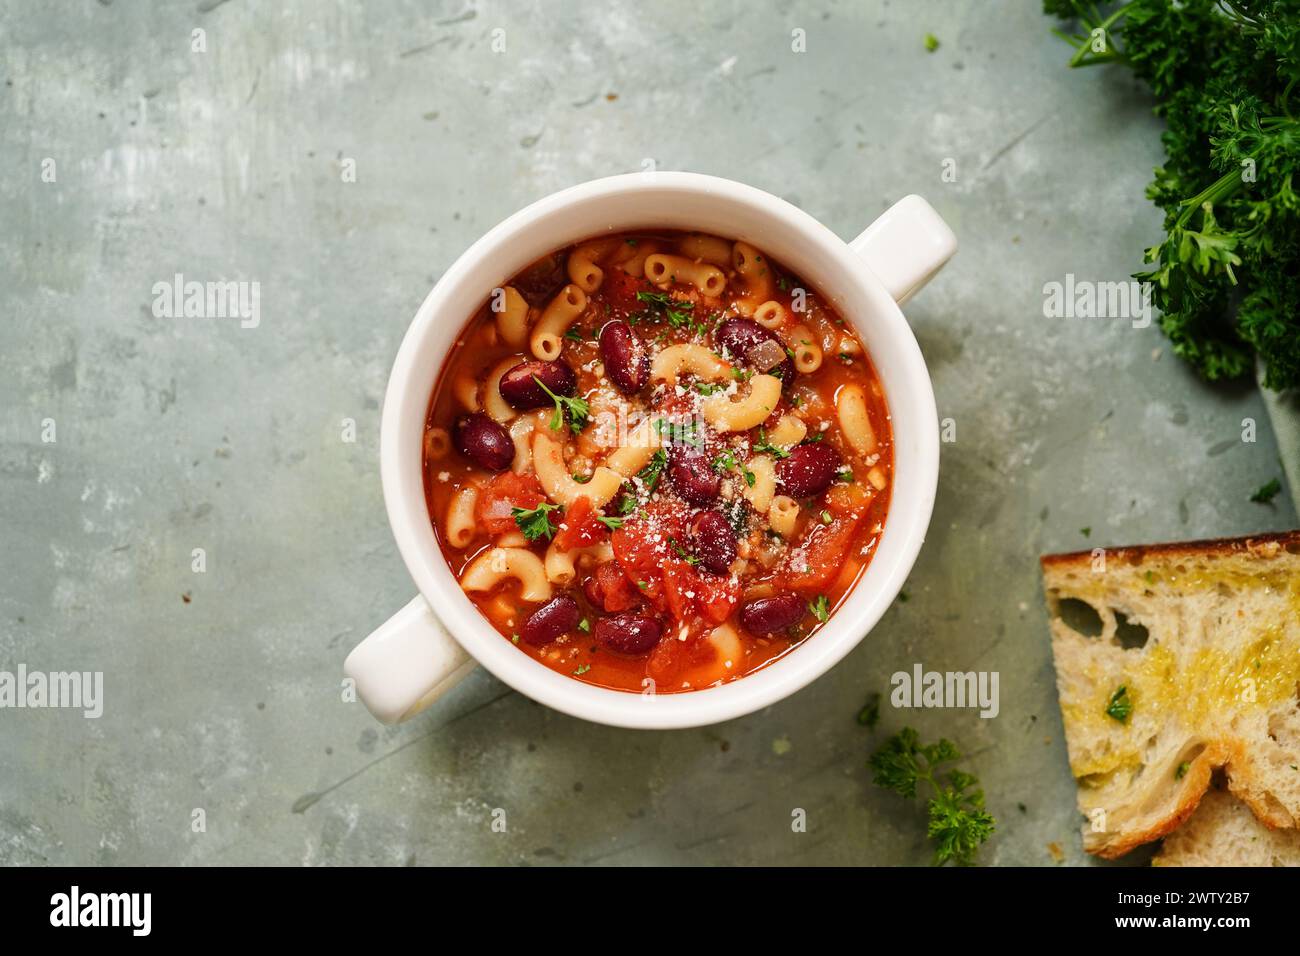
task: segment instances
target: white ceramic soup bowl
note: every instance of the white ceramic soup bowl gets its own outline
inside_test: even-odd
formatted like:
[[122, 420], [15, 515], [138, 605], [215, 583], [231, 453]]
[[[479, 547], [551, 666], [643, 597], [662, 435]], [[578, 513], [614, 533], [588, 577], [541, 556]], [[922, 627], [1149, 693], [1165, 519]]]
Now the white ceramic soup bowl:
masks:
[[[934, 275], [956, 250], [955, 235], [920, 196], [906, 196], [848, 244], [802, 210], [766, 192], [729, 180], [691, 173], [657, 172], [615, 176], [575, 186], [538, 201], [491, 229], [451, 266], [422, 303], [401, 344], [390, 378], [382, 412], [381, 472], [387, 510], [398, 548], [421, 594], [353, 649], [343, 666], [363, 703], [384, 723], [413, 717], [480, 664], [515, 690], [564, 713], [605, 724], [634, 728], [685, 728], [723, 721], [755, 711], [799, 691], [841, 660], [868, 634], [900, 591], [922, 545], [932, 510], [938, 475], [939, 439], [932, 385], [918, 345], [899, 307]], [[545, 254], [594, 235], [651, 228], [700, 231], [752, 243], [824, 295], [854, 328], [874, 361], [891, 414], [894, 444], [894, 477], [888, 517], [874, 557], [848, 596], [821, 629], [778, 660], [731, 683], [676, 694], [638, 694], [591, 686], [537, 662], [496, 631], [460, 588], [438, 546], [425, 501], [422, 477], [422, 441], [431, 394], [458, 335], [494, 289]]]

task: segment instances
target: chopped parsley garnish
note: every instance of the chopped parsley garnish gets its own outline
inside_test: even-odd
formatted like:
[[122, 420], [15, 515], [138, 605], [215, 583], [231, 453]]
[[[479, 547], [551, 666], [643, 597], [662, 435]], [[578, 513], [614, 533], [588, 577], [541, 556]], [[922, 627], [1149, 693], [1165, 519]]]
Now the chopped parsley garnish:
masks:
[[826, 510], [823, 510], [820, 515], [821, 522], [827, 525], [832, 524], [833, 518], [830, 512]]
[[724, 450], [713, 463], [713, 470], [721, 474], [731, 469], [739, 470], [749, 486], [754, 487], [756, 480], [756, 475], [737, 459], [731, 450]]
[[879, 721], [881, 696], [879, 692], [873, 692], [869, 697], [857, 717], [857, 722], [861, 725], [873, 730]]
[[733, 367], [730, 372], [731, 376], [738, 381], [743, 382], [747, 381], [754, 375], [752, 370], [737, 368], [739, 367]]
[[1133, 706], [1126, 685], [1120, 685], [1112, 695], [1108, 705], [1105, 710], [1106, 715], [1122, 723], [1126, 723], [1132, 711]]
[[596, 519], [608, 529], [612, 531], [617, 530], [622, 527], [625, 520], [621, 517], [600, 516]]
[[809, 609], [819, 622], [825, 622], [829, 616], [829, 601], [825, 595], [819, 595], [815, 601], [809, 603]]
[[528, 541], [532, 542], [544, 537], [549, 540], [554, 536], [556, 529], [550, 519], [550, 513], [559, 510], [558, 504], [541, 503], [535, 509], [512, 508], [512, 515], [518, 527]]
[[703, 438], [699, 435], [694, 421], [673, 422], [664, 418], [655, 419], [654, 428], [658, 434], [668, 438], [671, 444], [687, 444], [699, 448], [703, 443]]
[[588, 672], [591, 668], [589, 664], [582, 664], [573, 671], [574, 676], [580, 676]]
[[564, 333], [564, 338], [580, 343], [585, 340], [581, 332], [575, 327], [571, 327]]
[[640, 317], [648, 319], [660, 314], [673, 329], [684, 329], [701, 334], [707, 331], [708, 325], [703, 319], [693, 320], [691, 313], [695, 306], [694, 302], [675, 300], [667, 293], [641, 291], [636, 293], [637, 300], [649, 307]]
[[824, 433], [818, 432], [804, 438], [799, 444], [814, 444], [823, 441], [824, 437]]
[[591, 475], [583, 475], [576, 473], [570, 475], [574, 481], [580, 484], [585, 484], [591, 481], [592, 477]]
[[592, 626], [589, 619], [583, 617], [578, 624], [578, 629], [585, 633], [590, 633]]
[[694, 387], [702, 396], [709, 396], [721, 390], [721, 387], [715, 384], [704, 382], [697, 382]]
[[644, 485], [647, 494], [652, 493], [657, 485], [667, 464], [667, 457], [664, 450], [660, 449], [655, 452], [648, 464], [638, 472], [637, 477]]
[[669, 543], [678, 557], [684, 560], [689, 565], [693, 567], [699, 566], [701, 562], [699, 558], [690, 554], [679, 544], [675, 538], [670, 536], [668, 539]]
[[1174, 779], [1179, 780], [1183, 778], [1190, 768], [1190, 762], [1182, 762], [1177, 766]]
[[534, 374], [533, 380], [546, 394], [554, 402], [555, 410], [549, 425], [550, 429], [558, 431], [562, 428], [567, 413], [570, 429], [574, 435], [578, 434], [587, 423], [589, 412], [588, 402], [584, 399], [561, 396], [554, 393]]
[[840, 481], [848, 483], [853, 483], [854, 479], [854, 475], [851, 469], [846, 468], [837, 473], [836, 477]]
[[1275, 496], [1280, 492], [1281, 488], [1280, 481], [1276, 478], [1273, 479], [1255, 491], [1250, 498], [1252, 502], [1264, 504], [1270, 503]]
[[768, 442], [764, 428], [760, 425], [759, 432], [759, 440], [751, 446], [755, 452], [765, 452], [770, 454], [777, 459], [783, 459], [789, 457], [790, 453]]

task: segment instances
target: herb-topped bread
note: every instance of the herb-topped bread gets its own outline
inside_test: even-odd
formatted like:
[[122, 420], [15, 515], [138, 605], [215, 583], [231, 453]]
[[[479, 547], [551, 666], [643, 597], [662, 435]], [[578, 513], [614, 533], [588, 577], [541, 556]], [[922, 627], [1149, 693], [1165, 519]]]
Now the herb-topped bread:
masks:
[[1160, 852], [1152, 861], [1152, 865], [1169, 867], [1300, 866], [1300, 828], [1271, 830], [1263, 825], [1247, 806], [1225, 791], [1210, 788], [1189, 820], [1165, 838]]
[[1283, 534], [1050, 555], [1041, 558], [1060, 701], [1072, 771], [1077, 779], [1079, 807], [1085, 816], [1084, 849], [1110, 859], [1173, 831], [1194, 813], [1216, 769], [1224, 769], [1229, 789], [1269, 828], [1300, 827], [1300, 531]]

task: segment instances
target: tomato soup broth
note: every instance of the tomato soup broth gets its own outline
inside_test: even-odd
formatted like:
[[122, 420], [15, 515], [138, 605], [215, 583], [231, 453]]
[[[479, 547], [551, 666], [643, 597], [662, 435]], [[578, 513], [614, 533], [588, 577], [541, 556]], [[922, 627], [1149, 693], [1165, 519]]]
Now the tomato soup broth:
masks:
[[466, 593], [498, 631], [541, 664], [587, 683], [625, 691], [682, 692], [737, 679], [766, 665], [813, 636], [840, 604], [872, 558], [886, 519], [893, 477], [892, 431], [886, 401], [870, 358], [854, 333], [826, 300], [750, 244], [685, 232], [643, 231], [588, 240], [545, 257], [494, 291], [460, 336], [434, 390], [425, 431], [424, 478], [429, 513], [443, 554]]

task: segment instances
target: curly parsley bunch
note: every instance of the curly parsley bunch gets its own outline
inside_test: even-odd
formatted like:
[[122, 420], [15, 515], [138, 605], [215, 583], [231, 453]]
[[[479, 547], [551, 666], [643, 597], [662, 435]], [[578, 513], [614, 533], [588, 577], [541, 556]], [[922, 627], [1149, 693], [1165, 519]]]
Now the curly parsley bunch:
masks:
[[1076, 48], [1071, 67], [1125, 62], [1150, 86], [1167, 127], [1162, 137], [1167, 156], [1146, 193], [1165, 213], [1165, 240], [1145, 251], [1149, 268], [1133, 277], [1153, 284], [1153, 303], [1161, 312], [1160, 324], [1176, 351], [1210, 381], [1249, 375], [1255, 353], [1265, 362], [1267, 387], [1279, 389], [1300, 384], [1300, 181], [1300, 89], [1300, 0], [1136, 0], [1113, 8], [1078, 0], [1044, 0], [1044, 11], [1075, 24], [1073, 33], [1057, 32]]

